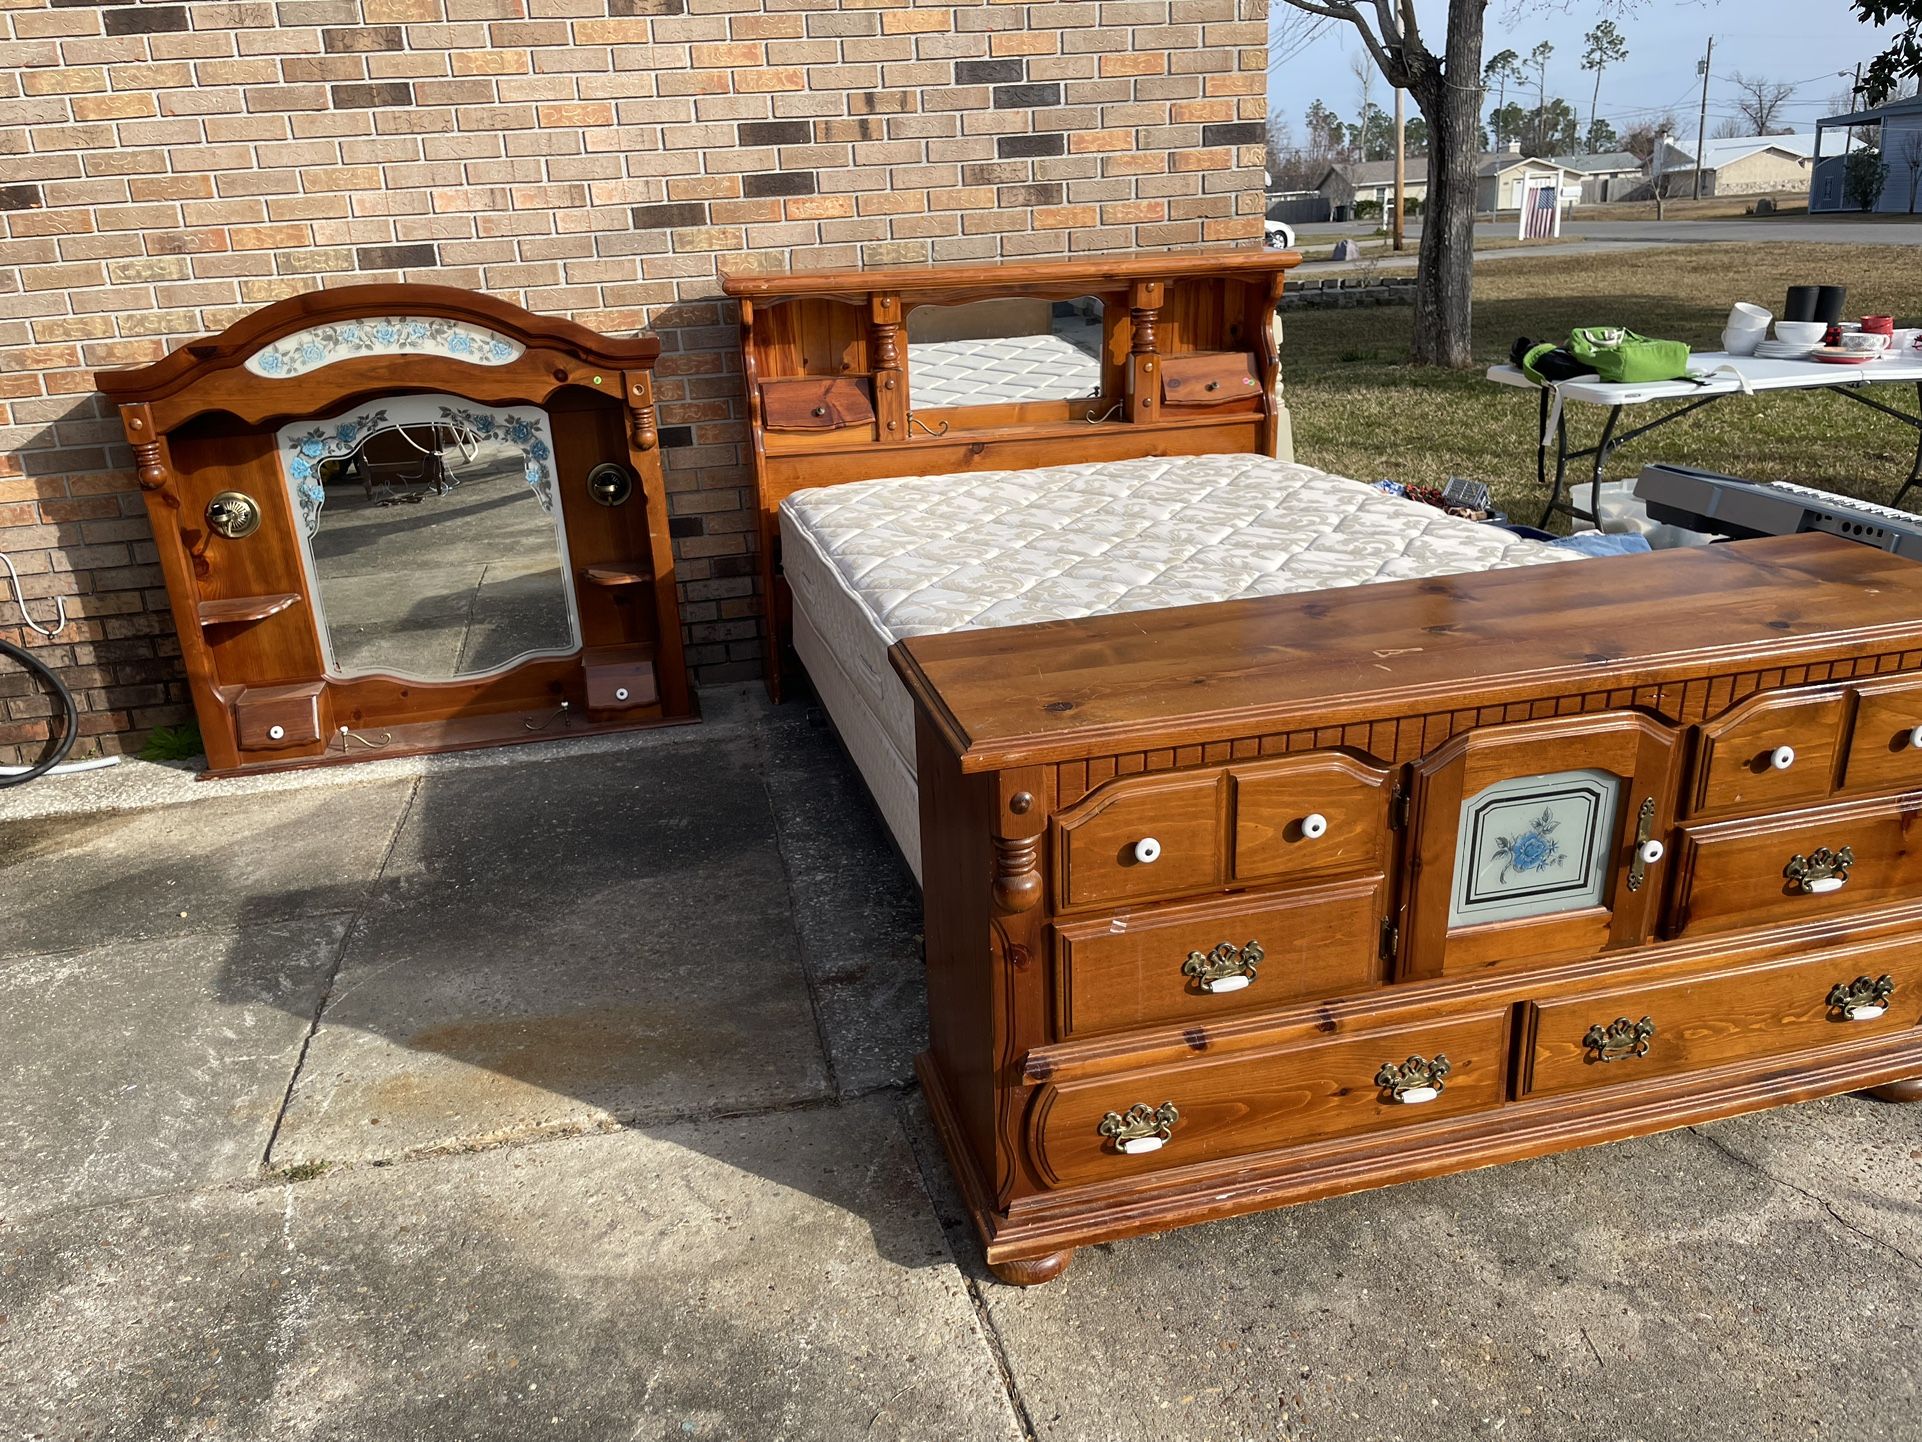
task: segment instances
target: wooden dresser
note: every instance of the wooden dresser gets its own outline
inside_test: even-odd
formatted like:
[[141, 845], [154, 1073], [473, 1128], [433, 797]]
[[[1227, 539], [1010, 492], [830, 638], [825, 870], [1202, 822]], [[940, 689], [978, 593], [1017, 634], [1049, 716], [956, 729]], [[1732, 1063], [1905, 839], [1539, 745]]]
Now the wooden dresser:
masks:
[[1057, 1275], [1077, 1245], [1647, 1132], [1855, 1088], [1906, 1101], [1922, 1097], [1922, 720], [1922, 567], [1843, 540], [1814, 536], [908, 640], [892, 656], [916, 703], [931, 1039], [919, 1071], [952, 1165], [999, 1277], [1029, 1284]]

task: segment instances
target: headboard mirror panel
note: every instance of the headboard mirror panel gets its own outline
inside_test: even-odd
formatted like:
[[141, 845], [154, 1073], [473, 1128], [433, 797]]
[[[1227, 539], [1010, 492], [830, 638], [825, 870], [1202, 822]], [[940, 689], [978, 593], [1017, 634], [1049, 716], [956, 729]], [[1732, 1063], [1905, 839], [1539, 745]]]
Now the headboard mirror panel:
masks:
[[739, 299], [758, 506], [769, 688], [778, 696], [789, 640], [789, 601], [780, 578], [778, 508], [796, 490], [862, 479], [1002, 470], [1169, 455], [1252, 453], [1292, 459], [1292, 441], [1280, 382], [1278, 305], [1285, 272], [1301, 261], [1294, 251], [1198, 250], [999, 263], [786, 272], [738, 271], [723, 275], [724, 293]]

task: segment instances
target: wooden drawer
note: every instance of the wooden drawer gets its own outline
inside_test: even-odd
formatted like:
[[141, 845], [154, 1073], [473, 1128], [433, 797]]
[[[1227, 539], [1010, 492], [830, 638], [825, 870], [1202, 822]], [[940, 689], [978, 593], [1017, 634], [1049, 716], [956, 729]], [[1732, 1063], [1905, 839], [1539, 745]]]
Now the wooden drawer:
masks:
[[1378, 875], [1285, 892], [1163, 907], [1126, 918], [1094, 918], [1062, 924], [1056, 928], [1055, 1034], [1067, 1037], [1155, 1024], [1206, 1021], [1296, 1000], [1333, 997], [1367, 990], [1387, 980], [1380, 944], [1386, 881]]
[[1230, 774], [1234, 811], [1232, 872], [1241, 881], [1384, 869], [1391, 772], [1340, 754], [1327, 753], [1233, 768]]
[[[1697, 825], [1683, 828], [1674, 893], [1665, 930], [1670, 937], [1812, 919], [1922, 898], [1922, 837], [1915, 832], [1922, 815], [1922, 795], [1894, 800], [1850, 803], [1807, 810], [1783, 817]], [[1829, 863], [1846, 848], [1853, 861], [1829, 875]]]
[[286, 685], [244, 688], [232, 704], [237, 744], [242, 751], [314, 748], [320, 744], [327, 724], [326, 682], [317, 680]]
[[852, 427], [871, 427], [875, 419], [868, 377], [802, 377], [765, 380], [760, 385], [763, 425], [766, 430], [789, 431], [828, 431]]
[[658, 701], [659, 693], [651, 645], [630, 645], [592, 648], [583, 653], [583, 671], [589, 712], [617, 712], [653, 705]]
[[1849, 790], [1886, 792], [1922, 788], [1922, 746], [1917, 745], [1916, 729], [1922, 726], [1922, 680], [1913, 677], [1856, 687], [1857, 709], [1844, 767], [1843, 783]]
[[1124, 778], [1107, 784], [1074, 811], [1055, 817], [1058, 898], [1064, 908], [1173, 895], [1223, 884], [1223, 772], [1208, 772]]
[[[1917, 960], [1920, 939], [1810, 958], [1797, 957], [1735, 971], [1642, 987], [1615, 986], [1528, 1007], [1521, 1092], [1545, 1096], [1711, 1068], [1752, 1059], [1792, 1060], [1798, 1053], [1914, 1028], [1922, 1018], [1922, 960]], [[1877, 985], [1886, 976], [1893, 990]]]
[[1164, 356], [1162, 360], [1162, 396], [1165, 409], [1178, 412], [1207, 409], [1233, 402], [1253, 403], [1262, 395], [1254, 356], [1243, 352], [1193, 352]]
[[[1051, 1187], [1126, 1180], [1144, 1173], [1492, 1109], [1504, 1100], [1508, 1014], [1505, 1010], [1226, 1058], [1130, 1072], [1042, 1087], [1030, 1116], [1028, 1144], [1039, 1174]], [[1399, 1068], [1411, 1060], [1426, 1062], [1445, 1056], [1449, 1069], [1432, 1100], [1398, 1103], [1377, 1079], [1384, 1067]], [[1172, 1116], [1161, 1146], [1130, 1153], [1102, 1129], [1110, 1114], [1124, 1127], [1136, 1107], [1145, 1144], [1163, 1140], [1151, 1130]]]
[[1847, 701], [1844, 687], [1766, 693], [1752, 698], [1719, 718], [1700, 727], [1697, 757], [1685, 810], [1690, 814], [1750, 812], [1827, 799], [1834, 781]]

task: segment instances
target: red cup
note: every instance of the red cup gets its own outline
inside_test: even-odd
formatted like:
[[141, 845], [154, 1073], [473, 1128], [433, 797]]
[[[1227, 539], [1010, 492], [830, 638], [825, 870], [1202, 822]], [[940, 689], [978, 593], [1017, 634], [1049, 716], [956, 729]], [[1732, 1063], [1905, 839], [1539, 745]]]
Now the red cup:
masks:
[[1888, 335], [1892, 336], [1894, 328], [1894, 318], [1889, 315], [1862, 316], [1861, 327], [1865, 333]]

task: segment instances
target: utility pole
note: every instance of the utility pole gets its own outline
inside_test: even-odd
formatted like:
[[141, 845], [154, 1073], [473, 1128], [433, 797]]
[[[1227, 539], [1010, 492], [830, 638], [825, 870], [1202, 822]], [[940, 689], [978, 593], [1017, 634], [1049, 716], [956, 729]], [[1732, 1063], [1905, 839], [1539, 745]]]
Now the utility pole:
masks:
[[1694, 198], [1698, 200], [1702, 197], [1704, 151], [1706, 131], [1706, 114], [1713, 49], [1713, 36], [1708, 39], [1705, 58], [1700, 64], [1700, 71], [1703, 78], [1701, 105], [1698, 127], [1698, 141], [1695, 159], [1694, 188]]
[[1395, 108], [1394, 215], [1391, 234], [1393, 251], [1400, 252], [1405, 249], [1405, 197], [1406, 193], [1405, 112], [1403, 89], [1397, 85], [1394, 89]]

